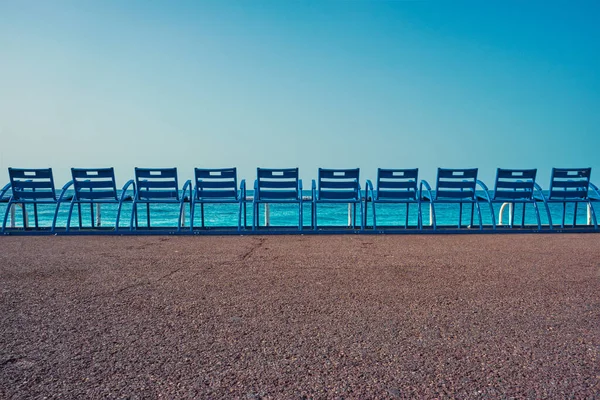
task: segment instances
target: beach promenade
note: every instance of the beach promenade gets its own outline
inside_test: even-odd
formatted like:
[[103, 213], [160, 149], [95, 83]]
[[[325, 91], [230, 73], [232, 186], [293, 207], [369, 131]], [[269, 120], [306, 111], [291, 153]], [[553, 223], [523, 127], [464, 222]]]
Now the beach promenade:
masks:
[[600, 234], [533, 235], [303, 236], [174, 237], [164, 236], [122, 237], [0, 237], [0, 399], [45, 398], [238, 398], [242, 399], [347, 398], [591, 398], [600, 394]]

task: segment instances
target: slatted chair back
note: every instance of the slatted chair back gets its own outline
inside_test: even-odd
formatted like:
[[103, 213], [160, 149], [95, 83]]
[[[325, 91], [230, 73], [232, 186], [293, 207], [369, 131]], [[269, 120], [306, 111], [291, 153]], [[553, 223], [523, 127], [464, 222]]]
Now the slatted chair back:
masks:
[[577, 200], [587, 200], [591, 173], [591, 168], [553, 168], [552, 172], [549, 197], [550, 200], [570, 201]]
[[448, 169], [438, 168], [436, 187], [436, 200], [453, 200], [457, 201], [466, 200], [474, 200], [477, 181], [478, 168], [466, 169]]
[[80, 201], [90, 201], [90, 202], [111, 200], [118, 201], [116, 184], [114, 172], [114, 168], [95, 168], [91, 169], [73, 168], [71, 169], [75, 194], [74, 199]]
[[12, 191], [13, 201], [27, 201], [31, 202], [46, 201], [56, 201], [56, 194], [54, 185], [52, 168], [42, 169], [26, 169], [8, 168], [9, 175]]
[[136, 194], [137, 200], [144, 201], [179, 201], [180, 197], [179, 190], [177, 168], [135, 168]]
[[254, 194], [258, 200], [285, 200], [298, 200], [301, 195], [298, 191], [299, 173], [299, 168], [281, 169], [275, 169], [257, 168], [257, 193]]
[[351, 201], [355, 201], [360, 200], [359, 185], [359, 169], [325, 169], [319, 168], [318, 173], [318, 200], [325, 200], [342, 201], [346, 200]]
[[417, 183], [418, 181], [418, 169], [386, 169], [378, 168], [377, 183], [376, 200], [403, 200], [416, 201], [418, 197]]
[[496, 177], [493, 200], [506, 201], [508, 202], [518, 200], [533, 200], [534, 188], [537, 171], [537, 169], [504, 169], [498, 168]]
[[207, 169], [195, 168], [195, 195], [197, 200], [208, 200], [212, 199], [219, 200], [225, 199], [238, 200], [237, 179], [237, 168], [211, 169]]

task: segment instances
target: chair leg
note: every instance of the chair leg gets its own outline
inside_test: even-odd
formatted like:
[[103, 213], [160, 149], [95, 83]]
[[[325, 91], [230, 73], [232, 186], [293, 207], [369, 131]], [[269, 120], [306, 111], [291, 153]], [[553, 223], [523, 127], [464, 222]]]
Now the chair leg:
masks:
[[475, 204], [471, 203], [471, 207], [470, 220], [470, 225], [471, 229], [473, 227], [474, 213], [474, 205]]
[[534, 202], [533, 204], [535, 212], [536, 212], [536, 216], [538, 228], [538, 230], [541, 230], [541, 220], [539, 210], [537, 203], [538, 202]]
[[475, 204], [477, 209], [479, 221], [479, 226], [480, 230], [483, 230], [482, 216], [479, 203], [478, 202]]
[[134, 221], [134, 217], [136, 221], [136, 230], [137, 228], [137, 204], [134, 199], [134, 201], [132, 207], [132, 212], [130, 218], [130, 231], [133, 231]]
[[574, 205], [573, 222], [573, 228], [577, 227], [576, 226], [576, 222], [578, 207], [578, 202], [575, 202]]
[[13, 204], [10, 200], [7, 205], [7, 206], [4, 217], [2, 227], [2, 234], [4, 234], [5, 233], [6, 225], [8, 218], [9, 213], [11, 208], [13, 205]]
[[376, 230], [377, 226], [376, 219], [376, 206], [375, 201], [372, 201], [372, 205], [373, 223], [373, 230]]
[[[74, 204], [75, 203], [71, 202], [69, 209], [65, 231], [68, 232], [70, 231], [70, 225]], [[80, 228], [81, 230], [81, 226], [80, 224]]]
[[190, 204], [190, 232], [193, 232], [194, 220], [195, 204], [195, 200], [194, 202], [193, 198]]

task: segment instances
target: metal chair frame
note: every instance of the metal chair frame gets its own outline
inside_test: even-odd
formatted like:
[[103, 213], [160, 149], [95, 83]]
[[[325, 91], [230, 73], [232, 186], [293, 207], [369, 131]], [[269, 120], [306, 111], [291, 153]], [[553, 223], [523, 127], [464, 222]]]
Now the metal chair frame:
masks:
[[[94, 204], [118, 204], [117, 214], [114, 231], [119, 232], [119, 224], [123, 203], [128, 199], [127, 195], [127, 191], [131, 186], [134, 197], [136, 190], [134, 179], [127, 181], [123, 187], [119, 196], [117, 192], [114, 168], [71, 168], [73, 180], [66, 185], [73, 185], [75, 193], [70, 203], [65, 231], [70, 233], [72, 215], [74, 206], [78, 205], [78, 214], [79, 230], [83, 229], [81, 206], [86, 204], [90, 206], [91, 228], [95, 228], [94, 217]], [[60, 202], [60, 200], [55, 215], [55, 222]]]
[[298, 204], [299, 211], [298, 230], [303, 231], [303, 206], [302, 181], [299, 177], [299, 168], [272, 169], [268, 168], [257, 168], [257, 178], [254, 183], [253, 206], [253, 215], [252, 230], [254, 231], [260, 227], [259, 218], [260, 204]]
[[135, 221], [135, 230], [139, 230], [138, 209], [138, 204], [146, 204], [147, 229], [151, 229], [150, 204], [179, 204], [179, 209], [177, 228], [177, 232], [181, 232], [182, 218], [184, 210], [184, 203], [186, 199], [186, 190], [188, 190], [191, 198], [191, 181], [187, 180], [183, 186], [181, 196], [179, 190], [177, 168], [143, 168], [135, 167], [135, 193], [133, 201], [130, 223], [130, 230], [134, 230], [134, 219]]
[[376, 204], [406, 204], [406, 215], [404, 229], [408, 229], [409, 211], [410, 204], [416, 204], [418, 209], [418, 217], [417, 228], [422, 230], [421, 204], [418, 187], [418, 169], [388, 169], [378, 168], [377, 177], [377, 190], [374, 190], [373, 183], [369, 180], [366, 181], [366, 188], [367, 192], [365, 198], [364, 223], [362, 225], [367, 226], [368, 201], [371, 201], [373, 217], [373, 230], [377, 230], [376, 209]]
[[[600, 196], [597, 187], [590, 182], [591, 172], [591, 168], [552, 168], [549, 192], [547, 198], [541, 197], [536, 200], [541, 201], [545, 200], [546, 204], [555, 203], [562, 203], [563, 210], [560, 228], [564, 229], [565, 225], [566, 211], [566, 205], [569, 203], [574, 203], [573, 223], [571, 227], [576, 227], [577, 212], [579, 203], [585, 203], [590, 208], [594, 229], [598, 231], [598, 224], [594, 208], [592, 203], [596, 199], [589, 197], [590, 188], [595, 193]], [[550, 212], [548, 214], [550, 229], [553, 229], [553, 224]]]
[[[474, 208], [477, 208], [479, 223], [479, 230], [483, 230], [483, 225], [480, 204], [480, 199], [476, 194], [477, 185], [483, 190], [484, 194], [483, 198], [492, 210], [491, 200], [487, 186], [477, 178], [478, 168], [460, 169], [454, 169], [438, 168], [436, 183], [435, 197], [432, 193], [431, 187], [427, 181], [422, 180], [419, 189], [421, 201], [429, 202], [431, 208], [433, 219], [433, 230], [437, 230], [437, 225], [435, 209], [435, 205], [440, 203], [453, 204], [458, 204], [459, 208], [458, 229], [462, 228], [462, 216], [463, 204], [471, 204], [470, 224], [469, 226], [473, 227], [474, 212]], [[495, 224], [494, 217], [491, 218], [495, 230]], [[426, 195], [422, 194], [425, 188]]]
[[314, 231], [318, 231], [318, 223], [317, 204], [352, 204], [353, 210], [353, 224], [352, 228], [356, 230], [356, 213], [357, 205], [360, 205], [360, 230], [363, 231], [365, 222], [364, 213], [364, 208], [359, 179], [360, 173], [359, 168], [351, 169], [330, 169], [318, 168], [318, 182], [312, 179], [312, 226]]
[[193, 195], [191, 201], [191, 205], [190, 230], [193, 231], [194, 227], [195, 211], [196, 205], [199, 204], [201, 211], [201, 227], [205, 229], [205, 215], [204, 204], [239, 204], [237, 229], [239, 233], [242, 229], [242, 214], [243, 216], [243, 226], [245, 230], [247, 226], [247, 197], [246, 182], [243, 178], [240, 183], [239, 193], [237, 187], [237, 170], [234, 166], [233, 168], [210, 169], [195, 168], [195, 181]]

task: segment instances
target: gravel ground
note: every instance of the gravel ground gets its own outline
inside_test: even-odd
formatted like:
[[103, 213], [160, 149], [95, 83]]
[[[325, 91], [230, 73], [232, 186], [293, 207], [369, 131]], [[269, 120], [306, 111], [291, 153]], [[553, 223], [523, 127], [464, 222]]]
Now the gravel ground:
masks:
[[594, 398], [600, 393], [600, 234], [532, 235], [180, 237], [0, 237], [0, 398], [239, 398], [243, 399], [334, 398]]

